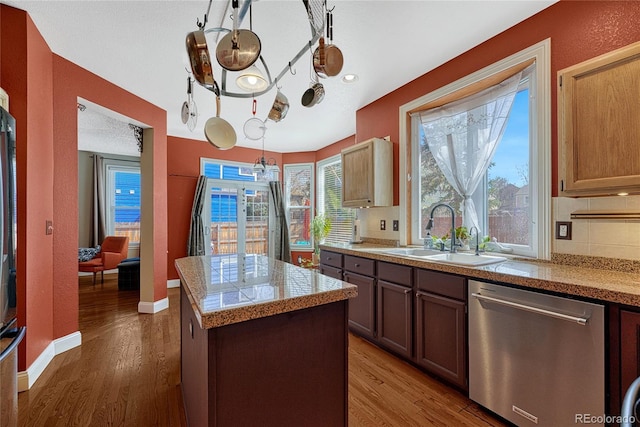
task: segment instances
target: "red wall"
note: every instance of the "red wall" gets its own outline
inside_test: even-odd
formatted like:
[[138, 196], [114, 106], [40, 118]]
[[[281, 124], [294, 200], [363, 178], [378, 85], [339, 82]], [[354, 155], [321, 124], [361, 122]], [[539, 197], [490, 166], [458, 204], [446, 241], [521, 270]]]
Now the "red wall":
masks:
[[[547, 38], [551, 38], [551, 76], [554, 83], [557, 71], [569, 66], [640, 40], [640, 1], [560, 1], [539, 13], [400, 88], [359, 110], [356, 115], [356, 129], [357, 141], [363, 141], [372, 137], [390, 135], [395, 144], [394, 151], [394, 204], [398, 204], [399, 196], [398, 165], [399, 108], [408, 102], [535, 44]], [[553, 196], [557, 196], [557, 128], [556, 87], [555, 82], [552, 87], [552, 180]]]
[[[167, 296], [166, 279], [167, 213], [166, 200], [167, 188], [166, 112], [73, 64], [53, 54], [28, 15], [23, 11], [0, 4], [0, 84], [10, 95], [10, 112], [16, 118], [17, 152], [17, 193], [18, 229], [17, 266], [18, 324], [27, 326], [27, 335], [19, 350], [19, 370], [26, 370], [53, 340], [78, 331], [77, 244], [78, 240], [77, 201], [77, 97], [84, 98], [137, 120], [154, 128], [153, 149], [153, 171], [143, 171], [143, 176], [153, 177], [153, 196], [154, 246], [153, 273], [154, 302]], [[45, 220], [53, 220], [55, 232], [51, 235], [45, 235]]]
[[[153, 146], [153, 170], [142, 170], [142, 180], [153, 178], [153, 218], [154, 228], [153, 285], [154, 291], [153, 300], [157, 301], [167, 296], [166, 276], [167, 218], [167, 192], [166, 112], [161, 109], [57, 55], [53, 55], [54, 95], [54, 162], [56, 166], [54, 181], [55, 242], [54, 263], [55, 293], [55, 336], [60, 337], [76, 331], [78, 327], [78, 287], [77, 282], [78, 213], [77, 116], [77, 102], [80, 97], [143, 123], [154, 129]], [[142, 155], [151, 155], [150, 146]]]
[[1, 85], [10, 95], [10, 112], [16, 119], [17, 204], [18, 220], [17, 271], [18, 317], [19, 325], [28, 325], [26, 338], [20, 346], [19, 355], [20, 370], [31, 364], [49, 344], [53, 337], [53, 281], [51, 273], [53, 266], [53, 237], [45, 234], [45, 221], [53, 218], [53, 138], [52, 125], [53, 117], [51, 105], [53, 90], [51, 53], [46, 43], [31, 20], [24, 12], [0, 5], [1, 23]]

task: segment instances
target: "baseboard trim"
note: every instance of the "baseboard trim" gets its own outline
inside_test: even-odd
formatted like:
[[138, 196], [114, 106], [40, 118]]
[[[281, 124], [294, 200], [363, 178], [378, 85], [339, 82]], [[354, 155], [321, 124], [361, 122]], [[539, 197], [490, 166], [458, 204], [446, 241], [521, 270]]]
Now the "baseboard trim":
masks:
[[57, 339], [53, 341], [54, 345], [55, 355], [58, 355], [76, 347], [81, 346], [82, 342], [82, 334], [78, 331], [73, 333]]
[[81, 333], [77, 331], [73, 333], [57, 339], [51, 342], [45, 349], [27, 369], [26, 371], [20, 371], [17, 376], [18, 388], [18, 392], [29, 390], [48, 366], [55, 356], [76, 347], [80, 346], [82, 341]]
[[138, 305], [138, 312], [148, 314], [154, 314], [166, 309], [169, 307], [169, 302], [168, 298], [166, 298], [153, 302], [148, 302], [140, 301]]
[[172, 279], [167, 281], [167, 288], [179, 288], [180, 286], [180, 279]]

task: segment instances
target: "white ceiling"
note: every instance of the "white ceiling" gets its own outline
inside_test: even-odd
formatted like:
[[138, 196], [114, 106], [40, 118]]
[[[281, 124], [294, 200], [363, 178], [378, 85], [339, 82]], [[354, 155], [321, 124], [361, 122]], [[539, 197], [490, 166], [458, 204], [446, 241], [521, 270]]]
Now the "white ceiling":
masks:
[[[420, 76], [554, 3], [556, 0], [448, 1], [415, 0], [410, 1], [357, 0], [328, 0], [328, 8], [334, 7], [334, 42], [344, 54], [344, 66], [340, 76], [322, 80], [326, 94], [321, 104], [308, 108], [301, 106], [301, 96], [310, 84], [310, 56], [307, 52], [294, 67], [295, 75], [287, 74], [278, 85], [292, 104], [285, 119], [278, 123], [268, 121], [265, 142], [267, 150], [283, 152], [313, 151], [355, 134], [355, 111]], [[195, 83], [194, 97], [199, 113], [197, 126], [192, 133], [180, 120], [180, 109], [185, 100], [188, 62], [185, 45], [186, 33], [197, 30], [196, 19], [202, 21], [209, 2], [205, 0], [123, 1], [106, 0], [98, 1], [0, 1], [27, 11], [53, 52], [133, 93], [167, 111], [167, 129], [169, 135], [205, 141], [203, 124], [216, 113], [214, 94]], [[311, 38], [310, 27], [302, 0], [253, 0], [253, 30], [261, 39], [263, 55], [274, 77]], [[261, 148], [261, 141], [246, 140], [242, 126], [252, 115], [252, 99], [222, 97], [221, 117], [230, 122], [238, 135], [238, 146]], [[207, 28], [218, 26], [231, 27], [226, 0], [214, 0]], [[275, 88], [257, 99], [257, 118], [266, 118], [276, 93]], [[346, 73], [356, 73], [360, 80], [354, 84], [342, 83], [340, 77]], [[215, 33], [209, 33], [207, 41], [211, 55], [215, 56]], [[222, 70], [215, 68], [214, 76], [219, 81]], [[245, 19], [241, 27], [247, 28], [249, 19]]]

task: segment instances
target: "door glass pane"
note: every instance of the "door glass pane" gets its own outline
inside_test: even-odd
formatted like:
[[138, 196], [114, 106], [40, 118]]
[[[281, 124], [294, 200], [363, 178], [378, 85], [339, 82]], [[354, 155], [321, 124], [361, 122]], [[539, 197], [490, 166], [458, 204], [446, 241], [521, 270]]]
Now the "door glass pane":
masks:
[[212, 187], [210, 190], [210, 230], [211, 254], [228, 254], [238, 252], [238, 240], [237, 236], [238, 228], [238, 189], [232, 188]]
[[269, 190], [251, 190], [247, 189], [245, 194], [246, 202], [246, 226], [244, 229], [246, 232], [245, 240], [246, 244], [244, 252], [248, 254], [268, 254], [268, 240], [269, 218]]

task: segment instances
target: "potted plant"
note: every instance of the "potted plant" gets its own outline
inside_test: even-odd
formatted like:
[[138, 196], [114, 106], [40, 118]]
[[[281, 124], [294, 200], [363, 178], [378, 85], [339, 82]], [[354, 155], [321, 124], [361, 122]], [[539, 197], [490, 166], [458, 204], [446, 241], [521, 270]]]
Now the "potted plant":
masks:
[[311, 222], [310, 227], [310, 233], [313, 239], [314, 244], [313, 261], [314, 265], [319, 263], [319, 255], [320, 251], [319, 246], [329, 234], [331, 230], [332, 226], [330, 218], [329, 218], [323, 214], [320, 214], [315, 216]]

